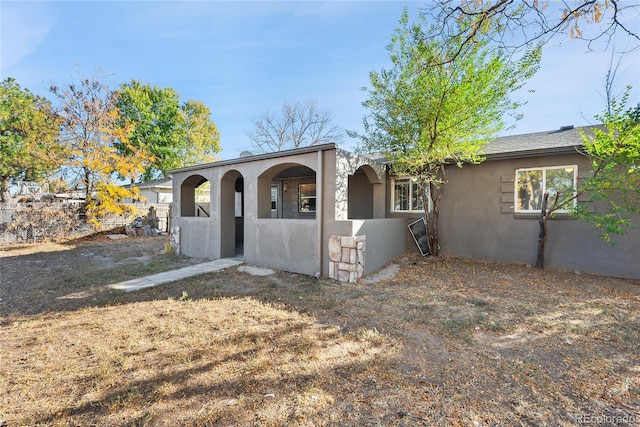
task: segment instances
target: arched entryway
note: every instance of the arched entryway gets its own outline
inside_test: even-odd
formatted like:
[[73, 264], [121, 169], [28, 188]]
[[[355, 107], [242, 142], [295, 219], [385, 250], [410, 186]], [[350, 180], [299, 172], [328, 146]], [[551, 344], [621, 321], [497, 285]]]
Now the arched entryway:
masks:
[[231, 170], [224, 174], [221, 180], [220, 187], [220, 210], [221, 214], [220, 221], [220, 253], [222, 258], [244, 255], [244, 180], [242, 174], [236, 170]]
[[381, 189], [380, 180], [375, 171], [368, 165], [362, 165], [353, 174], [348, 176], [348, 219], [371, 219], [376, 217], [374, 208], [376, 195], [375, 196], [376, 183], [379, 189]]

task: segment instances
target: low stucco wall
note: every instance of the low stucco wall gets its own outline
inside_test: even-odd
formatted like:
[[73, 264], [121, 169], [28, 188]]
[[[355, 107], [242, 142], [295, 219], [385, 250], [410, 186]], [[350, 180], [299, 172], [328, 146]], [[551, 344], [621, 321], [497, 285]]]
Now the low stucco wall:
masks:
[[257, 264], [261, 266], [314, 276], [318, 273], [316, 249], [317, 224], [315, 220], [293, 219], [259, 219], [251, 222], [250, 226], [245, 231], [245, 263], [250, 264]]
[[386, 219], [352, 220], [352, 235], [363, 235], [367, 236], [366, 245], [367, 248], [365, 260], [365, 275], [381, 267], [391, 260], [403, 254], [406, 250], [407, 245], [406, 238], [406, 221], [402, 219], [390, 218]]
[[365, 275], [377, 270], [388, 262], [404, 253], [407, 247], [406, 236], [406, 220], [401, 218], [387, 218], [385, 219], [377, 219], [357, 220], [337, 221], [327, 226], [324, 232], [326, 244], [322, 247], [325, 252], [323, 259], [323, 275], [328, 276], [329, 270], [328, 241], [331, 235], [346, 236], [366, 236], [366, 249], [364, 271]]
[[196, 258], [216, 259], [220, 258], [220, 249], [218, 233], [218, 228], [214, 222], [209, 218], [203, 217], [182, 217], [174, 219], [173, 226], [180, 227], [180, 253], [185, 256]]

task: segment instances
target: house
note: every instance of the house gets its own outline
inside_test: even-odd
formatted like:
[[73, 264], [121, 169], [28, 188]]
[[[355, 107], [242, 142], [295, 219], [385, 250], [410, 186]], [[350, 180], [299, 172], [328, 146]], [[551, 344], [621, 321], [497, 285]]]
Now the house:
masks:
[[[172, 233], [179, 252], [187, 256], [216, 259], [241, 255], [247, 263], [299, 273], [352, 281], [378, 268], [408, 250], [417, 250], [407, 226], [422, 216], [422, 208], [416, 185], [409, 177], [393, 177], [385, 162], [347, 152], [332, 143], [279, 152], [255, 155], [172, 170], [174, 196]], [[536, 257], [539, 209], [538, 202], [546, 176], [575, 182], [590, 171], [590, 162], [577, 151], [582, 142], [581, 132], [590, 128], [564, 127], [556, 131], [498, 138], [485, 146], [486, 161], [479, 165], [449, 166], [446, 193], [441, 203], [439, 228], [441, 252], [450, 255], [495, 261], [534, 264]], [[549, 223], [545, 262], [548, 267], [640, 279], [640, 229], [619, 237], [615, 246], [605, 243], [590, 225], [561, 212]]]
[[383, 163], [338, 149], [335, 144], [325, 144], [272, 153], [254, 155], [173, 170], [174, 205], [172, 233], [181, 253], [188, 256], [215, 259], [242, 255], [247, 263], [310, 275], [334, 277], [354, 281], [359, 277], [378, 268], [406, 251], [406, 219], [386, 216], [386, 193], [387, 171]]
[[[449, 182], [440, 207], [440, 242], [444, 254], [494, 261], [535, 264], [539, 229], [540, 197], [551, 178], [565, 180], [574, 185], [593, 170], [589, 160], [579, 152], [582, 142], [581, 134], [591, 132], [593, 127], [576, 128], [567, 125], [557, 130], [497, 138], [484, 147], [486, 161], [477, 165], [466, 165], [462, 168], [450, 167], [447, 172]], [[614, 237], [615, 245], [605, 242], [592, 226], [565, 213], [560, 212], [549, 222], [544, 265], [553, 268], [628, 278], [640, 279], [640, 229], [633, 229], [626, 235]], [[577, 202], [587, 204], [589, 209], [603, 209], [595, 202], [589, 202], [587, 197], [581, 197]], [[635, 223], [640, 225], [640, 217]]]
[[[173, 193], [172, 178], [162, 178], [143, 182], [144, 183], [130, 184], [126, 185], [125, 188], [130, 188], [134, 186], [138, 188], [141, 196], [145, 198], [144, 202], [153, 204], [160, 203], [172, 203], [173, 199]], [[128, 200], [126, 202], [130, 203], [132, 201]]]

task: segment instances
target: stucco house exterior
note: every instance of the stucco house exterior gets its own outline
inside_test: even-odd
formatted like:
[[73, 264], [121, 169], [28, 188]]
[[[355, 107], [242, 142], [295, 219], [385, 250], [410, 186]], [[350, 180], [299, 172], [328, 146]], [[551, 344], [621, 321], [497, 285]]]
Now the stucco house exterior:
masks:
[[[386, 216], [386, 167], [383, 163], [338, 149], [335, 144], [326, 144], [279, 152], [256, 155], [178, 169], [171, 171], [174, 189], [173, 238], [183, 255], [215, 259], [242, 255], [246, 263], [310, 275], [335, 277], [351, 281], [378, 268], [406, 251], [406, 219]], [[198, 190], [209, 187], [207, 193]]]
[[[540, 206], [538, 201], [546, 183], [553, 179], [568, 179], [576, 183], [593, 170], [587, 158], [578, 152], [582, 142], [581, 134], [591, 132], [593, 127], [576, 128], [566, 125], [558, 130], [497, 138], [486, 145], [484, 149], [486, 160], [478, 165], [465, 165], [461, 168], [450, 167], [447, 173], [449, 181], [441, 206], [440, 229], [441, 246], [444, 254], [494, 261], [535, 264], [539, 229]], [[591, 225], [560, 212], [549, 222], [545, 256], [545, 267], [628, 278], [640, 279], [640, 229], [633, 229], [625, 236], [614, 236], [615, 246], [605, 242]], [[581, 197], [577, 202], [587, 204], [590, 210], [603, 209], [594, 202], [589, 202], [587, 197]], [[640, 218], [634, 222], [640, 224]]]
[[[352, 281], [377, 269], [408, 250], [418, 250], [407, 226], [422, 215], [417, 187], [409, 177], [393, 177], [386, 162], [346, 152], [333, 143], [273, 153], [255, 155], [178, 169], [170, 172], [173, 178], [173, 239], [183, 255], [215, 259], [242, 255], [246, 263], [299, 273]], [[439, 228], [442, 254], [495, 261], [534, 264], [536, 255], [539, 211], [538, 201], [547, 177], [574, 181], [590, 172], [590, 163], [578, 150], [582, 142], [581, 132], [590, 128], [575, 129], [571, 126], [554, 131], [498, 138], [485, 146], [486, 161], [478, 165], [449, 166], [446, 193], [442, 200]], [[612, 246], [602, 240], [591, 226], [560, 212], [550, 223], [545, 260], [548, 267], [621, 277], [640, 279], [640, 229], [616, 238], [617, 244]]]

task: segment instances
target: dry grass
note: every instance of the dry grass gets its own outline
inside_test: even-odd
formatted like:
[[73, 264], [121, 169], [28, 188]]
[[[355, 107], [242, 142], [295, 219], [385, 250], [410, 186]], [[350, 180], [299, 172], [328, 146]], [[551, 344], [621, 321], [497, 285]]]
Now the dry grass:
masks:
[[379, 341], [374, 344], [342, 335], [337, 328], [319, 324], [309, 317], [249, 299], [226, 298], [217, 300], [183, 301], [170, 300], [128, 304], [123, 306], [84, 309], [80, 312], [40, 316], [36, 318], [16, 320], [2, 331], [3, 347], [13, 360], [6, 360], [1, 370], [7, 392], [1, 405], [9, 422], [21, 425], [91, 424], [114, 425], [148, 424], [161, 425], [226, 425], [264, 423], [274, 425], [302, 419], [332, 406], [336, 401], [331, 382], [339, 380], [336, 370], [347, 376], [353, 370], [364, 370], [380, 356], [394, 351], [393, 347]]
[[[2, 258], [2, 348], [0, 417], [10, 425], [386, 425], [555, 426], [580, 425], [580, 420], [602, 421], [598, 425], [640, 425], [640, 282], [447, 258], [436, 260], [408, 255], [398, 261], [403, 268], [395, 279], [371, 285], [345, 285], [284, 272], [272, 277], [252, 277], [232, 269], [129, 294], [103, 290], [110, 277], [138, 273], [155, 263], [157, 269], [190, 261], [164, 254], [162, 240], [136, 241], [82, 245], [55, 255], [59, 266], [85, 252], [96, 262], [109, 258], [112, 271], [53, 279], [46, 268], [51, 261], [45, 253]], [[10, 285], [11, 293], [4, 292], [6, 280], [18, 281], [16, 263], [33, 266], [29, 277], [32, 284]], [[44, 295], [51, 295], [48, 301], [28, 304]]]

